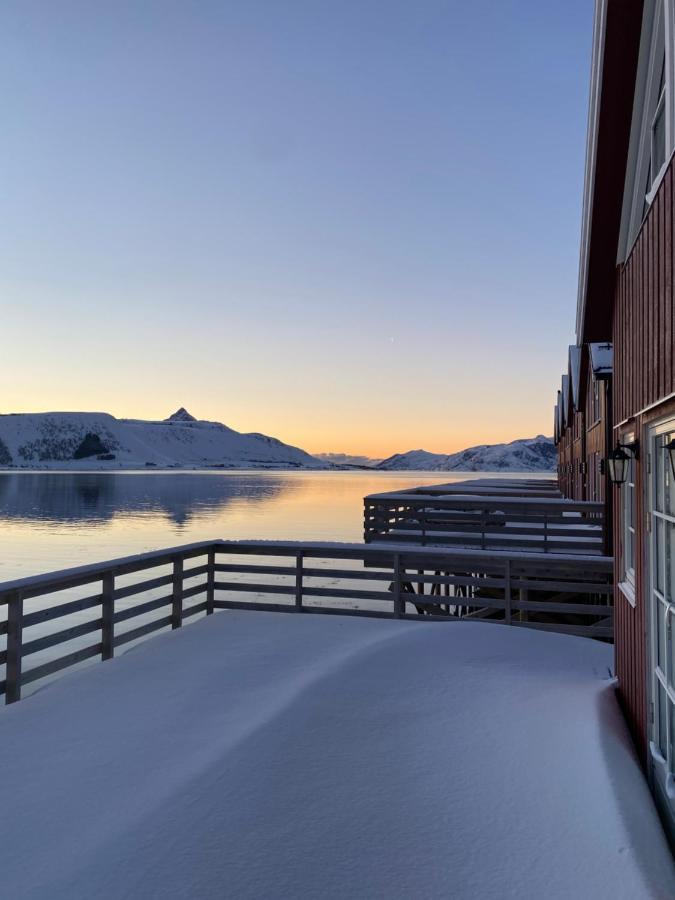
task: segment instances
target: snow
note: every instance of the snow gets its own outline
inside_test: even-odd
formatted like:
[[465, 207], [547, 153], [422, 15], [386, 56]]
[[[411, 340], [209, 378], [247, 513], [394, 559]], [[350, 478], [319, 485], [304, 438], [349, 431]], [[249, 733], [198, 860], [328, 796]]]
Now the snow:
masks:
[[[136, 468], [148, 465], [162, 467], [187, 466], [326, 468], [326, 464], [302, 450], [261, 434], [242, 434], [220, 423], [196, 420], [182, 407], [168, 419], [160, 422], [117, 418], [105, 413], [76, 413], [70, 412], [10, 414], [0, 415], [0, 464], [41, 468], [79, 469], [88, 468], [105, 469]], [[73, 460], [73, 454], [87, 434], [97, 435], [113, 459], [90, 458]]]
[[673, 864], [608, 676], [612, 648], [589, 640], [480, 623], [418, 623], [305, 615], [225, 612], [150, 641], [122, 657], [73, 674], [0, 713], [0, 769], [3, 773], [2, 895], [14, 898], [283, 898], [577, 898], [625, 900], [675, 896]]
[[613, 345], [610, 343], [590, 343], [589, 347], [591, 359], [591, 365], [592, 371], [595, 376], [612, 374], [613, 368]]
[[377, 468], [389, 470], [464, 471], [502, 471], [521, 472], [550, 471], [554, 469], [557, 460], [555, 447], [551, 438], [540, 435], [534, 438], [517, 440], [507, 444], [481, 445], [448, 455], [431, 453], [424, 450], [415, 450], [392, 456], [380, 463]]

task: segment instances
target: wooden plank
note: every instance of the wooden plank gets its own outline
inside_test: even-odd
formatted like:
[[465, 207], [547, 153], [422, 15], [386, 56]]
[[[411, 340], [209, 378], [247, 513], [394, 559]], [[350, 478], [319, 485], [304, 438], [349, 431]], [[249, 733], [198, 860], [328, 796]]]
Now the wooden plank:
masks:
[[102, 647], [101, 643], [97, 643], [88, 647], [73, 652], [63, 657], [51, 661], [24, 672], [22, 680], [24, 684], [28, 684], [47, 676], [55, 673], [92, 657], [97, 656], [102, 653]]
[[149, 613], [172, 603], [173, 595], [170, 594], [124, 609], [116, 611], [114, 615], [115, 624]]
[[101, 605], [102, 599], [102, 594], [98, 594], [29, 613], [24, 616], [24, 628], [32, 627], [31, 626], [93, 608]]
[[115, 638], [115, 647], [119, 646], [149, 634], [164, 627], [173, 626], [173, 617], [169, 615], [145, 624], [129, 631], [119, 634]]
[[295, 597], [296, 590], [294, 586], [254, 583], [224, 582], [216, 580], [215, 585], [216, 589], [222, 591], [268, 593], [282, 594]]
[[394, 580], [393, 584], [394, 592], [394, 598], [393, 609], [395, 618], [400, 618], [405, 611], [405, 599], [402, 594], [402, 582], [404, 575], [401, 564], [401, 557], [399, 553], [394, 553], [394, 560], [393, 572]]
[[206, 612], [208, 616], [214, 613], [215, 585], [215, 549], [210, 548], [208, 555], [207, 595], [206, 606]]
[[107, 660], [113, 658], [114, 654], [114, 634], [115, 612], [114, 605], [115, 587], [114, 583], [115, 579], [112, 571], [103, 575], [102, 584], [102, 601], [101, 605], [102, 611], [101, 627], [102, 659]]
[[303, 593], [305, 597], [331, 597], [343, 599], [367, 600], [384, 601], [393, 604], [393, 593], [388, 591], [380, 591], [356, 590], [343, 588], [311, 587], [305, 586]]
[[183, 620], [184, 620], [202, 612], [207, 612], [208, 608], [208, 601], [206, 600], [198, 604], [196, 604], [186, 608], [183, 613]]
[[46, 635], [28, 642], [24, 642], [22, 654], [24, 658], [30, 655], [96, 631], [100, 630], [102, 626], [102, 619], [98, 618], [89, 622], [84, 623]]
[[182, 557], [176, 557], [173, 562], [173, 577], [172, 581], [173, 585], [172, 596], [172, 611], [171, 618], [172, 630], [181, 627], [182, 623], [183, 581], [183, 561]]
[[518, 600], [513, 604], [513, 608], [526, 611], [571, 615], [611, 616], [613, 610], [612, 606], [602, 604], [562, 602], [547, 600], [536, 601], [528, 600]]
[[123, 599], [168, 585], [173, 583], [173, 573], [164, 575], [123, 587], [118, 587], [115, 592], [115, 600]]
[[[239, 573], [250, 574], [279, 575], [295, 577], [296, 573], [296, 565], [280, 566], [262, 565], [243, 563], [231, 564], [216, 563], [214, 569], [216, 573]], [[298, 554], [296, 549], [294, 555]]]
[[183, 570], [183, 582], [187, 581], [196, 577], [203, 575], [208, 575], [209, 568], [208, 563], [203, 565]]
[[7, 705], [17, 701], [21, 698], [22, 676], [22, 651], [24, 619], [23, 612], [24, 599], [22, 592], [18, 591], [8, 598], [7, 641], [6, 651], [5, 698]]
[[295, 594], [295, 606], [298, 611], [302, 611], [303, 599], [303, 554], [301, 550], [298, 550], [296, 556]]

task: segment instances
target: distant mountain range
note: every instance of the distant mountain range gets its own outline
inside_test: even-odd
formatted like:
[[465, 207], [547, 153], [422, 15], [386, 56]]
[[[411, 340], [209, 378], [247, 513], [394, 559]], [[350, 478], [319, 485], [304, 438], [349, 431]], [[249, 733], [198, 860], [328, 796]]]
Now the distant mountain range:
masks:
[[165, 420], [118, 419], [106, 413], [64, 412], [42, 413], [17, 413], [0, 415], [0, 466], [36, 469], [123, 469], [148, 467], [169, 468], [179, 467], [194, 468], [340, 469], [361, 468], [389, 471], [406, 470], [439, 471], [549, 471], [555, 468], [556, 452], [552, 439], [543, 436], [515, 441], [509, 444], [483, 445], [447, 455], [414, 450], [378, 461], [359, 454], [324, 453], [313, 456], [301, 449], [260, 433], [240, 433], [221, 423], [198, 420], [182, 407]]
[[423, 450], [415, 450], [400, 454], [396, 454], [380, 462], [375, 468], [381, 470], [466, 471], [507, 471], [526, 472], [551, 471], [555, 469], [557, 458], [557, 452], [552, 439], [541, 435], [532, 438], [516, 440], [508, 444], [480, 445], [447, 455], [431, 453]]
[[164, 421], [118, 419], [106, 413], [65, 412], [43, 413], [24, 413], [0, 415], [0, 465], [33, 468], [77, 469], [84, 468], [108, 469], [150, 467], [297, 468], [325, 468], [326, 464], [302, 450], [265, 435], [257, 433], [242, 434], [220, 423], [197, 420], [182, 407]]

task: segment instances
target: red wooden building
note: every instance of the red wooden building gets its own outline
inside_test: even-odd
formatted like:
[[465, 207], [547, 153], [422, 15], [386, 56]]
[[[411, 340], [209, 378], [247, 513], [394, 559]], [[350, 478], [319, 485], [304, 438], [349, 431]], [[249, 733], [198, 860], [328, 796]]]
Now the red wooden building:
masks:
[[[675, 0], [596, 0], [577, 311], [577, 345], [567, 364], [566, 378], [573, 383], [567, 410], [564, 386], [556, 410], [556, 438], [559, 448], [561, 490], [571, 496], [606, 497], [612, 505], [615, 570], [616, 669], [620, 694], [636, 742], [665, 819], [675, 835], [675, 551], [675, 391], [673, 266], [675, 110]], [[578, 479], [568, 467], [581, 457], [586, 463], [585, 476]], [[613, 456], [618, 461], [610, 483], [607, 460]], [[569, 411], [583, 417], [581, 437], [575, 437], [578, 424]], [[576, 439], [584, 445], [581, 455], [574, 449]]]

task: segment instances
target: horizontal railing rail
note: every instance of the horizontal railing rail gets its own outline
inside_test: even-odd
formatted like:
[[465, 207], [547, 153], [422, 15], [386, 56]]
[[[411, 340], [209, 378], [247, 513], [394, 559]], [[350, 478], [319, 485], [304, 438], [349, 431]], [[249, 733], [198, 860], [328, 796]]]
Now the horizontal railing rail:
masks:
[[464, 547], [495, 550], [523, 549], [548, 553], [590, 553], [602, 555], [606, 545], [605, 509], [602, 503], [568, 500], [552, 497], [462, 494], [441, 494], [398, 492], [370, 495], [364, 498], [364, 538], [365, 542], [402, 541], [424, 545]]
[[23, 687], [94, 658], [111, 659], [117, 649], [162, 629], [176, 629], [198, 615], [228, 609], [318, 613], [436, 621], [452, 617], [490, 619], [510, 624], [609, 639], [613, 637], [612, 558], [561, 554], [543, 559], [542, 554], [512, 551], [497, 555], [482, 550], [421, 548], [410, 544], [367, 545], [315, 542], [215, 541], [192, 544], [0, 583], [1, 640], [0, 665], [6, 670], [0, 688], [8, 704], [20, 700]]

